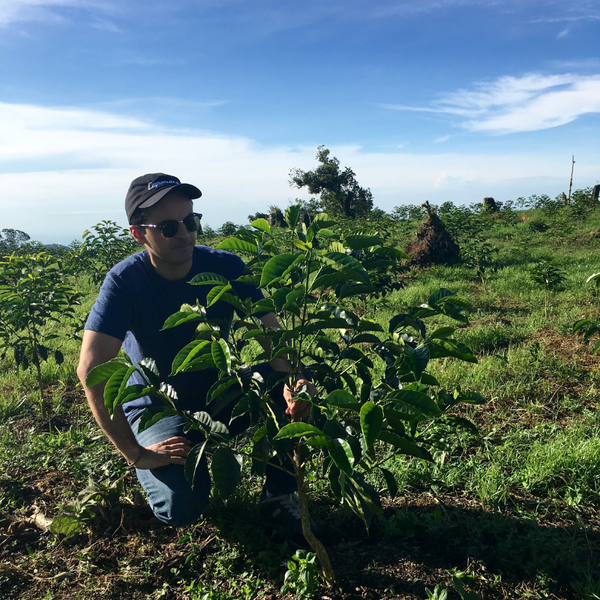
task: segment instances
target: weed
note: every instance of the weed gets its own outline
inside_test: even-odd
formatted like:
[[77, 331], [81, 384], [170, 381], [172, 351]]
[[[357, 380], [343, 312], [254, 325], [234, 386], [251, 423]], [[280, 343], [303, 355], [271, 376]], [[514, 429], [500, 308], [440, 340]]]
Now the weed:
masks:
[[287, 571], [284, 577], [284, 584], [280, 590], [284, 594], [290, 592], [294, 593], [300, 600], [307, 600], [313, 597], [323, 581], [317, 561], [316, 554], [302, 550], [297, 550], [293, 557], [287, 561]]

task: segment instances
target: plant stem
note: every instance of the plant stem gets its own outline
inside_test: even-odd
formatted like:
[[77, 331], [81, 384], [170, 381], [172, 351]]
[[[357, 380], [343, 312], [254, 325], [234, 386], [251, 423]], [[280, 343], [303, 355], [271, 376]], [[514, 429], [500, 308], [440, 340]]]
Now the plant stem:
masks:
[[314, 534], [310, 525], [310, 518], [306, 485], [304, 478], [304, 472], [302, 466], [302, 457], [300, 451], [300, 444], [296, 444], [294, 448], [294, 453], [293, 460], [295, 471], [295, 476], [298, 487], [298, 494], [300, 502], [302, 529], [303, 535], [313, 551], [317, 555], [326, 584], [329, 588], [333, 587], [335, 580], [335, 576], [327, 551], [322, 543]]
[[45, 403], [43, 393], [43, 384], [41, 370], [40, 359], [40, 355], [38, 349], [38, 342], [36, 334], [35, 336], [35, 331], [30, 331], [30, 341], [32, 349], [32, 357], [34, 364], [36, 368], [38, 385], [38, 389], [40, 398], [40, 412], [42, 417], [46, 417]]

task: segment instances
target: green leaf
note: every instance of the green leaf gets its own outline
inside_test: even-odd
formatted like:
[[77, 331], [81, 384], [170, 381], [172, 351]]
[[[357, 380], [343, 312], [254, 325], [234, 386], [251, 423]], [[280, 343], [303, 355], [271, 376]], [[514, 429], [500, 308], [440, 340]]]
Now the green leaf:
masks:
[[187, 456], [184, 467], [184, 473], [186, 479], [192, 488], [194, 488], [197, 471], [202, 459], [207, 442], [205, 439], [203, 442], [195, 445]]
[[335, 390], [328, 395], [324, 402], [324, 404], [343, 407], [347, 405], [354, 405], [358, 404], [357, 398], [347, 390], [341, 389], [339, 390]]
[[176, 415], [177, 411], [173, 407], [157, 406], [151, 406], [144, 410], [138, 422], [138, 433], [142, 432], [156, 423], [165, 417]]
[[211, 470], [215, 486], [223, 500], [227, 500], [231, 495], [237, 486], [241, 479], [243, 459], [241, 454], [235, 452], [228, 448], [218, 448], [213, 455], [211, 465]]
[[370, 450], [373, 446], [374, 442], [377, 440], [383, 424], [383, 412], [382, 408], [371, 401], [367, 401], [361, 408], [360, 415], [361, 428], [367, 448]]
[[345, 485], [345, 476], [333, 463], [330, 468], [328, 473], [328, 477], [332, 491], [337, 498], [341, 499], [344, 492]]
[[263, 218], [260, 218], [253, 221], [250, 225], [255, 228], [263, 232], [272, 237], [272, 232], [267, 220]]
[[328, 438], [325, 436], [313, 436], [315, 437], [310, 437], [305, 440], [305, 445], [308, 446], [313, 447], [311, 446], [327, 447]]
[[320, 429], [307, 423], [297, 422], [299, 423], [291, 423], [285, 426], [275, 435], [274, 439], [278, 440], [283, 439], [314, 436], [323, 436], [324, 434]]
[[225, 424], [220, 421], [213, 421], [210, 426], [210, 437], [213, 442], [216, 441], [220, 443], [226, 442], [230, 437], [230, 433], [228, 428]]
[[246, 314], [248, 313], [247, 307], [240, 300], [236, 295], [231, 294], [227, 293], [223, 293], [219, 300], [226, 302], [230, 304], [242, 312]]
[[211, 353], [206, 353], [208, 354], [203, 354], [198, 357], [194, 359], [189, 363], [181, 370], [184, 372], [190, 372], [202, 370], [210, 368], [214, 368], [216, 366]]
[[282, 308], [286, 301], [287, 296], [293, 289], [289, 286], [281, 288], [274, 290], [271, 297], [275, 305], [276, 311], [279, 312], [283, 309]]
[[324, 213], [318, 213], [314, 216], [313, 221], [307, 231], [307, 241], [311, 242], [314, 237], [316, 233], [328, 227], [337, 224], [334, 220], [330, 219], [328, 215]]
[[225, 293], [229, 292], [233, 287], [229, 284], [222, 286], [216, 286], [211, 289], [207, 295], [206, 306], [207, 308], [215, 304]]
[[364, 318], [360, 320], [359, 326], [359, 330], [362, 332], [371, 331], [382, 332], [384, 331], [381, 325], [375, 321], [370, 319], [364, 319]]
[[381, 290], [375, 286], [371, 284], [366, 284], [347, 282], [340, 285], [336, 290], [336, 296], [341, 299], [345, 298], [349, 298], [358, 295], [375, 293]]
[[360, 281], [366, 284], [370, 284], [370, 280], [367, 272], [358, 260], [351, 256], [340, 252], [329, 252], [319, 259], [337, 270], [341, 270], [348, 275], [350, 279], [354, 279], [356, 281]]
[[439, 328], [432, 333], [429, 337], [432, 339], [447, 338], [452, 335], [455, 331], [455, 328], [451, 327], [441, 327], [443, 328]]
[[372, 512], [382, 518], [382, 509], [379, 495], [375, 488], [366, 482], [361, 472], [354, 472], [351, 479], [350, 477], [349, 482], [354, 488], [362, 501]]
[[354, 457], [350, 446], [348, 442], [340, 438], [333, 438], [328, 441], [327, 448], [331, 457], [339, 469], [347, 475], [349, 476], [352, 474], [354, 462]]
[[382, 430], [379, 435], [379, 439], [393, 446], [403, 454], [431, 461], [434, 460], [428, 451], [418, 446], [413, 442], [406, 438], [390, 431]]
[[393, 474], [389, 470], [379, 467], [380, 471], [384, 477], [389, 495], [392, 500], [395, 498], [398, 493], [398, 485]]
[[121, 405], [139, 398], [150, 395], [156, 395], [156, 388], [150, 387], [140, 384], [133, 384], [121, 389], [115, 401], [115, 405]]
[[298, 223], [301, 205], [297, 204], [288, 207], [285, 212], [285, 219], [287, 224], [290, 229], [294, 229], [297, 227]]
[[385, 417], [386, 425], [394, 430], [400, 435], [404, 435], [404, 422], [407, 416], [399, 412], [395, 409], [393, 404], [388, 404], [383, 410]]
[[464, 429], [476, 436], [480, 435], [479, 429], [477, 427], [474, 423], [465, 418], [453, 415], [449, 415], [445, 417], [446, 422], [458, 428]]
[[462, 402], [472, 404], [482, 404], [486, 403], [485, 397], [480, 394], [476, 392], [460, 392], [458, 396], [456, 397], [455, 402], [456, 403]]
[[440, 385], [439, 381], [432, 375], [429, 373], [422, 373], [421, 378], [420, 376], [420, 381], [423, 385], [440, 387]]
[[216, 248], [221, 249], [233, 251], [238, 251], [247, 252], [253, 254], [258, 254], [258, 249], [256, 245], [238, 238], [232, 237], [234, 238], [229, 238], [221, 242]]
[[430, 358], [435, 359], [435, 358], [454, 357], [464, 361], [477, 364], [478, 362], [476, 358], [468, 347], [461, 343], [451, 339], [438, 339], [436, 340], [430, 340], [427, 344], [430, 354]]
[[50, 531], [55, 535], [63, 535], [68, 540], [76, 535], [84, 533], [86, 529], [86, 526], [78, 516], [69, 514], [63, 514], [54, 518], [50, 526]]
[[418, 391], [410, 390], [396, 390], [386, 396], [385, 400], [395, 402], [395, 407], [399, 412], [407, 414], [410, 417], [421, 417], [427, 420], [439, 417], [442, 413], [435, 401], [426, 394]]
[[212, 358], [216, 366], [222, 371], [228, 373], [231, 367], [231, 357], [228, 345], [222, 338], [220, 340], [212, 342], [211, 347], [211, 352]]
[[205, 349], [210, 343], [208, 340], [194, 340], [185, 346], [176, 356], [172, 363], [171, 376], [175, 375], [181, 371]]
[[263, 269], [261, 278], [260, 287], [266, 287], [274, 281], [279, 279], [296, 260], [297, 256], [290, 254], [280, 254], [270, 259], [266, 264]]
[[89, 388], [105, 381], [111, 377], [114, 372], [123, 368], [127, 369], [132, 364], [129, 360], [119, 357], [97, 366], [90, 370], [86, 378], [86, 384]]
[[429, 360], [429, 351], [426, 345], [420, 345], [414, 349], [410, 346], [406, 344], [405, 349], [405, 365], [407, 365], [414, 374], [417, 380], [419, 380], [423, 372], [426, 368]]
[[334, 273], [325, 274], [315, 279], [311, 286], [311, 290], [323, 289], [332, 288], [336, 286], [340, 283], [346, 281], [347, 279], [346, 275], [342, 272], [337, 271]]
[[233, 385], [238, 383], [237, 377], [227, 378], [224, 382], [221, 378], [210, 388], [207, 394], [207, 402], [209, 404], [215, 400], [217, 400]]
[[332, 317], [332, 318], [314, 321], [305, 327], [304, 332], [305, 335], [309, 335], [313, 333], [316, 333], [322, 330], [331, 329], [347, 329], [352, 328], [345, 319], [337, 318]]
[[112, 415], [115, 407], [115, 403], [121, 389], [127, 382], [130, 376], [130, 367], [122, 367], [112, 373], [105, 386], [103, 395], [105, 405], [111, 415]]
[[440, 307], [442, 312], [451, 318], [460, 322], [467, 324], [469, 323], [468, 316], [464, 312], [457, 310], [456, 306], [452, 303], [448, 302], [440, 305]]
[[278, 349], [276, 353], [272, 355], [271, 360], [278, 359], [276, 358], [291, 356], [289, 357], [296, 356], [297, 354], [297, 350], [293, 347], [289, 346], [285, 346], [285, 347]]
[[362, 343], [381, 343], [381, 340], [376, 336], [372, 334], [365, 333], [363, 334], [359, 334], [352, 338], [351, 343], [355, 344]]
[[204, 273], [200, 273], [193, 277], [188, 283], [195, 285], [226, 285], [230, 282], [224, 276], [214, 273], [206, 272]]
[[196, 321], [201, 321], [206, 319], [205, 315], [200, 312], [179, 312], [174, 314], [167, 318], [165, 322], [161, 331], [169, 329], [180, 325], [186, 323]]
[[349, 248], [353, 250], [357, 250], [374, 246], [380, 246], [383, 242], [382, 238], [377, 236], [359, 235], [350, 235], [344, 239], [343, 243]]
[[444, 288], [440, 288], [429, 296], [427, 303], [430, 307], [431, 306], [435, 305], [438, 301], [445, 297], [451, 297], [455, 295], [448, 290]]
[[402, 251], [395, 248], [387, 247], [381, 247], [374, 249], [373, 253], [376, 255], [388, 257], [396, 259], [408, 259], [410, 258], [407, 254]]

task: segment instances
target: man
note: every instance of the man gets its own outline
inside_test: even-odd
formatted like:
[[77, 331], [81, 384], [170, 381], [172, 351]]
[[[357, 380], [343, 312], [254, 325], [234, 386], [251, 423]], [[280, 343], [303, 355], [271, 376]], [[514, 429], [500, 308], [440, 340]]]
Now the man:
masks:
[[[135, 466], [137, 476], [147, 493], [151, 508], [161, 521], [174, 526], [184, 526], [196, 522], [209, 503], [210, 479], [206, 463], [202, 464], [193, 490], [185, 480], [183, 464], [195, 441], [193, 435], [183, 434], [183, 420], [177, 416], [165, 417], [142, 433], [137, 432], [140, 415], [157, 400], [146, 396], [119, 407], [111, 418], [104, 404], [103, 384], [87, 388], [86, 377], [92, 368], [116, 357], [121, 347], [136, 363], [149, 356], [155, 360], [162, 380], [168, 381], [176, 389], [180, 408], [203, 410], [207, 391], [216, 379], [216, 369], [183, 374], [168, 378], [173, 358], [193, 337], [194, 325], [161, 331], [166, 318], [179, 310], [182, 304], [205, 303], [208, 286], [194, 286], [186, 283], [201, 271], [219, 273], [232, 282], [244, 272], [244, 262], [232, 253], [195, 245], [202, 216], [193, 212], [193, 200], [201, 197], [201, 191], [193, 185], [181, 183], [178, 178], [161, 173], [142, 175], [133, 181], [126, 196], [125, 206], [132, 237], [146, 249], [122, 261], [108, 273], [86, 324], [77, 372], [96, 421], [130, 465]], [[268, 465], [266, 482], [260, 501], [288, 530], [291, 536], [297, 538], [302, 534], [295, 480], [279, 468]], [[310, 410], [310, 403], [294, 401], [286, 386], [281, 398], [292, 421], [304, 418]], [[232, 321], [232, 306], [220, 301], [207, 309], [208, 317]], [[251, 285], [232, 283], [240, 297], [262, 298], [261, 290]], [[275, 314], [269, 313], [260, 318], [265, 326], [279, 327]], [[272, 366], [277, 370], [286, 370], [286, 362], [280, 361]], [[300, 379], [298, 386], [308, 383]]]

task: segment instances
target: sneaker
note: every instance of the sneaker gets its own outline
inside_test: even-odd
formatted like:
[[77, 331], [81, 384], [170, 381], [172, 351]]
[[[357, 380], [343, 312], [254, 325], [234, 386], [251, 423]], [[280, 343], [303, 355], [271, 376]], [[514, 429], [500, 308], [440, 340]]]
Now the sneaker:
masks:
[[[263, 487], [259, 502], [261, 512], [272, 521], [284, 529], [289, 538], [294, 541], [297, 545], [307, 547], [307, 543], [302, 532], [300, 500], [297, 493], [290, 493], [276, 496], [272, 495]], [[319, 537], [319, 527], [311, 517], [310, 522], [311, 529], [315, 536]]]

